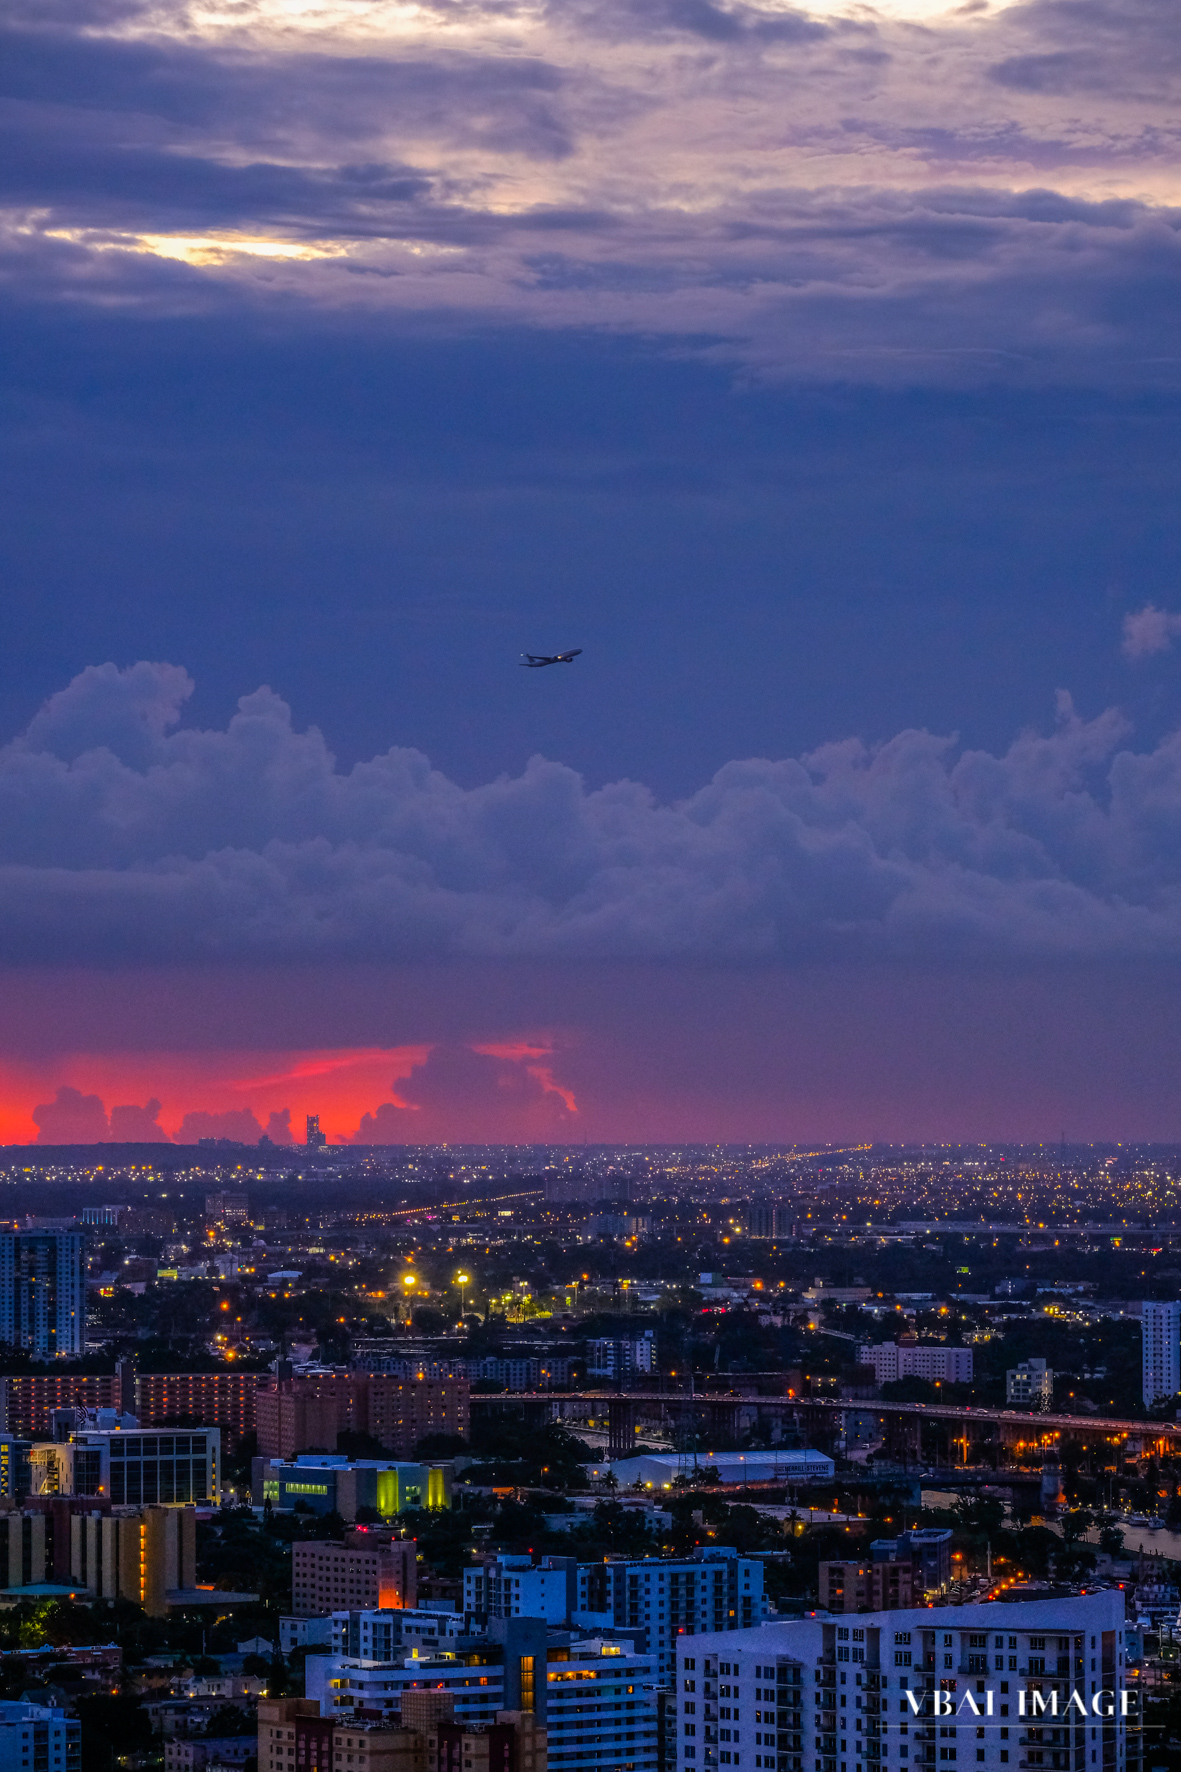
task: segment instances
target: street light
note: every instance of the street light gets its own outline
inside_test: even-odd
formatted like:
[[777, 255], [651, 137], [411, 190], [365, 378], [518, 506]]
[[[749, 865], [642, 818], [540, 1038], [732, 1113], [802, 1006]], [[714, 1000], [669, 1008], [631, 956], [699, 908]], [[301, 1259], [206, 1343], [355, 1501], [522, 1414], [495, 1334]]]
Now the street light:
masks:
[[461, 1289], [461, 1318], [466, 1315], [466, 1307], [465, 1302], [466, 1286], [469, 1282], [470, 1278], [466, 1273], [461, 1272], [456, 1275], [456, 1280]]

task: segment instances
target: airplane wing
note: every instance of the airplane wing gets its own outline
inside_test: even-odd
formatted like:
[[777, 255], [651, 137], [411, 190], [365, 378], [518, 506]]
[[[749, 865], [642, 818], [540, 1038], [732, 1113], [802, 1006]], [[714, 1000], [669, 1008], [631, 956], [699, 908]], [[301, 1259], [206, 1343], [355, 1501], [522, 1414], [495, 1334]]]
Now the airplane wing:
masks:
[[581, 655], [582, 649], [575, 649], [573, 650], [556, 656], [555, 662], [570, 662], [576, 657]]

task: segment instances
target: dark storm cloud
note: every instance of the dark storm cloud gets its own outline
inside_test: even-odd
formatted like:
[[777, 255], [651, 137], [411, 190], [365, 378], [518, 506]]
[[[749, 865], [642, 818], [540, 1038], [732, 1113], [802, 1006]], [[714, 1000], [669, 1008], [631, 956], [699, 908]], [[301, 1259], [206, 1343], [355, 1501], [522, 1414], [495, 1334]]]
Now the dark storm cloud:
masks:
[[1171, 0], [1036, 0], [1017, 8], [1005, 22], [1007, 36], [1026, 42], [1023, 52], [1010, 54], [990, 66], [989, 75], [998, 85], [1030, 94], [1098, 94], [1144, 100], [1173, 94], [1181, 71], [1181, 17]]
[[535, 758], [520, 777], [465, 790], [432, 770], [420, 753], [400, 749], [340, 772], [317, 731], [295, 732], [286, 706], [266, 689], [244, 698], [227, 731], [196, 731], [176, 725], [192, 684], [176, 667], [91, 668], [54, 699], [0, 756], [0, 904], [6, 958], [347, 957], [677, 958], [740, 963], [842, 955], [931, 957], [1181, 955], [1181, 740], [1173, 735], [1148, 755], [1129, 750], [1119, 716], [1081, 721], [1063, 698], [1053, 733], [1022, 735], [1003, 756], [963, 750], [926, 732], [907, 732], [874, 751], [852, 740], [799, 759], [731, 763], [688, 800], [662, 805], [643, 786], [623, 781], [590, 793], [573, 770]]

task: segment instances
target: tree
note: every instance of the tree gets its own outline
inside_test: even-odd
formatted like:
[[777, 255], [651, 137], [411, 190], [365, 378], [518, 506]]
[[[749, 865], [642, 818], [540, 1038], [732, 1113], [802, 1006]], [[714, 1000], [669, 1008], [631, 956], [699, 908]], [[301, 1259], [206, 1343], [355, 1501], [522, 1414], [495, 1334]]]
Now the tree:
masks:
[[1106, 1521], [1101, 1525], [1099, 1533], [1099, 1547], [1107, 1555], [1114, 1558], [1122, 1555], [1124, 1543], [1124, 1532], [1111, 1521]]
[[251, 1711], [232, 1705], [222, 1705], [212, 1712], [206, 1724], [205, 1733], [206, 1737], [222, 1737], [255, 1735], [257, 1728], [257, 1723]]
[[1066, 1545], [1072, 1547], [1094, 1526], [1094, 1515], [1083, 1507], [1070, 1510], [1063, 1515], [1061, 1520], [1063, 1539]]
[[991, 1536], [999, 1530], [1004, 1520], [1004, 1505], [998, 1498], [981, 1496], [970, 1497], [965, 1496], [958, 1499], [954, 1506], [953, 1511], [957, 1524], [965, 1531]]
[[139, 1697], [121, 1695], [98, 1694], [77, 1699], [74, 1708], [81, 1725], [81, 1772], [111, 1772], [128, 1754], [150, 1748], [152, 1739], [150, 1719]]

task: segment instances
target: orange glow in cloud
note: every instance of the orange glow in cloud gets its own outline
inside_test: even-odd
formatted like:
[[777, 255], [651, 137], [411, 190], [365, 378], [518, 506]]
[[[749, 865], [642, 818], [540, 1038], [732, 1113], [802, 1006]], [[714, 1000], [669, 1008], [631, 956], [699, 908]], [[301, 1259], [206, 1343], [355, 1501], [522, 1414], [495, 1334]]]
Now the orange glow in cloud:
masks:
[[523, 1063], [526, 1071], [544, 1090], [560, 1098], [568, 1112], [575, 1115], [579, 1110], [574, 1096], [569, 1089], [556, 1082], [551, 1067], [537, 1062], [524, 1062], [553, 1058], [555, 1048], [552, 1043], [541, 1044], [527, 1041], [517, 1041], [498, 1044], [481, 1044], [472, 1047], [478, 1054], [514, 1063]]

